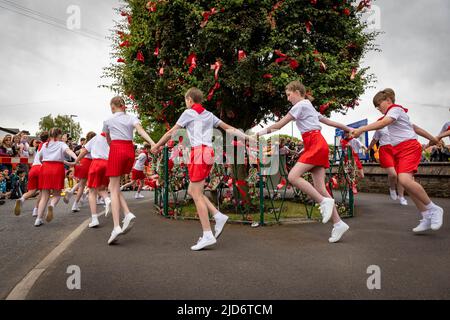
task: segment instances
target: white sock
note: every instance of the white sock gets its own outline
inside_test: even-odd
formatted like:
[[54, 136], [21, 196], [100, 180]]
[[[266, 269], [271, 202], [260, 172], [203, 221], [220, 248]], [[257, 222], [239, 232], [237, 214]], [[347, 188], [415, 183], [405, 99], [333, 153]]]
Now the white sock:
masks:
[[426, 209], [429, 210], [437, 206], [431, 201], [428, 205], [425, 206]]
[[91, 215], [92, 219], [97, 219], [98, 218], [98, 214], [93, 214]]
[[122, 230], [120, 226], [118, 226], [113, 229], [115, 232], [122, 232]]
[[208, 238], [206, 239], [214, 238], [214, 236], [212, 232], [213, 231], [203, 231], [203, 237]]

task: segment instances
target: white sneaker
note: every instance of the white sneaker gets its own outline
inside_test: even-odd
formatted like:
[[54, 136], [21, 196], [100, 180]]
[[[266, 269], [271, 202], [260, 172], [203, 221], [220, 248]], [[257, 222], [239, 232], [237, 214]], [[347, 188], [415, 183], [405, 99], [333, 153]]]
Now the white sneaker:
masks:
[[111, 210], [111, 200], [109, 197], [105, 199], [105, 216], [106, 218]]
[[32, 217], [37, 217], [38, 215], [38, 209], [36, 208], [33, 209]]
[[134, 225], [136, 217], [134, 214], [130, 213], [128, 213], [123, 220], [122, 233], [125, 234], [129, 232], [132, 228]]
[[348, 231], [349, 227], [345, 222], [341, 221], [338, 226], [334, 226], [332, 230], [331, 237], [329, 238], [329, 242], [332, 243], [338, 242], [342, 237], [345, 232]]
[[322, 221], [324, 224], [328, 222], [332, 215], [335, 202], [335, 200], [331, 198], [324, 198], [324, 199], [321, 204], [320, 202], [320, 207], [319, 209], [322, 215], [323, 219]]
[[435, 207], [429, 210], [431, 217], [431, 229], [435, 231], [440, 229], [443, 223], [443, 208], [439, 207], [440, 206], [435, 206]]
[[38, 227], [44, 224], [43, 220], [39, 218], [38, 217], [35, 221], [34, 226], [37, 227]]
[[390, 189], [390, 195], [391, 199], [395, 201], [396, 199], [397, 201], [398, 196], [396, 190], [394, 190]]
[[218, 218], [216, 219], [215, 220], [216, 224], [215, 225], [215, 238], [218, 239], [221, 234], [226, 223], [229, 218], [229, 217], [225, 215], [220, 213]]
[[98, 217], [92, 217], [92, 219], [91, 223], [88, 224], [89, 228], [93, 228], [98, 226], [99, 224], [99, 222]]
[[141, 194], [139, 193], [138, 193], [135, 194], [135, 199], [141, 199], [145, 197]]
[[119, 236], [122, 234], [122, 230], [116, 230], [116, 228], [114, 228], [108, 241], [108, 245], [112, 244], [112, 243], [117, 241]]
[[417, 233], [419, 232], [423, 232], [431, 229], [431, 219], [429, 218], [423, 218], [422, 220], [421, 218], [419, 225], [413, 229], [412, 230], [412, 231]]
[[53, 220], [53, 211], [54, 207], [51, 205], [49, 205], [47, 210], [46, 221], [49, 222]]
[[124, 190], [124, 186], [121, 186], [120, 189], [120, 191], [123, 191]]
[[215, 238], [213, 237], [208, 238], [204, 237], [200, 237], [196, 245], [192, 246], [191, 249], [191, 250], [196, 251], [200, 250], [206, 247], [214, 244], [217, 242]]
[[408, 203], [406, 199], [407, 198], [401, 197], [399, 197], [400, 204], [405, 206], [409, 204]]
[[68, 204], [73, 194], [73, 192], [69, 191], [68, 190], [65, 194], [63, 199], [64, 203]]
[[17, 199], [15, 204], [14, 213], [17, 216], [19, 216], [21, 213], [22, 202], [21, 199]]
[[74, 202], [71, 210], [73, 211], [71, 212], [78, 212], [80, 211], [79, 204], [76, 202]]

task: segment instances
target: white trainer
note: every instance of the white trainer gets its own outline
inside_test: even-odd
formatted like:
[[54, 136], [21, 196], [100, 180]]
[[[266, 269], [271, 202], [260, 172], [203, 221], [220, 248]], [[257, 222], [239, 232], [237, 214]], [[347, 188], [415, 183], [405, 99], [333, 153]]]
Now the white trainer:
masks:
[[123, 222], [122, 230], [122, 234], [126, 234], [127, 233], [131, 230], [134, 225], [136, 217], [134, 214], [130, 213], [128, 213], [125, 217], [122, 222]]
[[331, 237], [329, 238], [329, 242], [331, 243], [335, 243], [339, 241], [342, 237], [345, 232], [349, 230], [349, 227], [345, 222], [341, 221], [338, 226], [334, 226], [332, 230]]
[[78, 212], [80, 211], [79, 204], [80, 203], [74, 202], [71, 210], [73, 211], [71, 212]]
[[421, 219], [419, 225], [416, 227], [411, 230], [416, 233], [421, 232], [423, 232], [431, 229], [431, 219], [429, 218], [423, 218], [425, 219]]
[[53, 211], [54, 207], [51, 205], [49, 205], [47, 211], [47, 213], [46, 218], [45, 218], [47, 222], [51, 222], [53, 219]]
[[17, 217], [18, 216], [21, 214], [22, 201], [19, 199], [17, 199], [15, 204], [14, 213]]
[[145, 197], [141, 194], [139, 193], [138, 193], [135, 194], [135, 199], [141, 199]]
[[94, 228], [98, 226], [99, 226], [99, 222], [98, 217], [92, 217], [91, 223], [88, 224], [89, 228]]
[[223, 214], [219, 214], [219, 216], [216, 220], [215, 218], [216, 225], [215, 223], [215, 238], [218, 239], [221, 234], [226, 223], [229, 218], [229, 217]]
[[114, 228], [108, 241], [108, 245], [109, 245], [117, 241], [119, 236], [122, 234], [122, 230], [120, 229], [121, 230], [116, 230], [116, 228]]
[[440, 206], [436, 206], [429, 210], [431, 218], [431, 229], [435, 231], [440, 229], [442, 227], [443, 221], [443, 208], [439, 207]]
[[335, 202], [335, 200], [331, 198], [324, 198], [324, 199], [321, 204], [320, 202], [320, 207], [319, 209], [321, 213], [323, 218], [322, 221], [324, 224], [328, 222], [332, 215]]
[[105, 197], [105, 216], [106, 218], [111, 210], [111, 200], [108, 196], [106, 199]]
[[396, 199], [397, 201], [398, 196], [396, 190], [394, 190], [390, 189], [390, 195], [391, 199], [395, 201]]
[[200, 237], [196, 245], [192, 246], [191, 249], [191, 250], [196, 251], [200, 250], [206, 247], [214, 244], [217, 242], [215, 238], [213, 237], [208, 238], [206, 237]]
[[400, 204], [405, 206], [409, 204], [408, 203], [406, 199], [407, 198], [401, 197], [399, 197]]
[[32, 217], [37, 217], [38, 215], [38, 208], [34, 208], [33, 210]]
[[39, 218], [38, 217], [35, 221], [34, 226], [37, 227], [38, 227], [44, 224], [43, 220]]

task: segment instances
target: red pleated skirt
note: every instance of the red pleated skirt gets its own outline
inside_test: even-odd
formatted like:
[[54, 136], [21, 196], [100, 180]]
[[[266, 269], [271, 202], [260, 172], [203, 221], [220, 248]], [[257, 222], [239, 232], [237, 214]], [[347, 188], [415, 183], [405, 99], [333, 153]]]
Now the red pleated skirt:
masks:
[[39, 190], [62, 190], [64, 187], [65, 171], [63, 162], [49, 161], [45, 161], [42, 165], [40, 172], [39, 179]]
[[131, 174], [131, 180], [144, 180], [146, 177], [143, 171], [137, 170], [133, 168]]
[[304, 149], [299, 158], [297, 162], [319, 166], [326, 168], [330, 168], [329, 159], [329, 150], [328, 145], [326, 141], [319, 130], [314, 130], [302, 134], [302, 138], [304, 143]]
[[109, 179], [106, 175], [108, 160], [102, 159], [93, 159], [91, 164], [90, 167], [88, 175], [88, 180], [87, 184], [88, 188], [96, 188], [107, 187], [109, 184]]
[[379, 159], [380, 165], [382, 168], [386, 168], [395, 167], [395, 164], [392, 145], [385, 145], [380, 147], [379, 152]]
[[195, 147], [191, 148], [190, 158], [190, 162], [188, 165], [188, 169], [189, 177], [191, 182], [200, 182], [208, 177], [214, 163], [214, 152], [213, 148], [205, 145]]
[[80, 163], [80, 165], [75, 166], [74, 173], [74, 177], [78, 179], [88, 179], [88, 175], [90, 166], [92, 162], [92, 159], [87, 158], [83, 158]]
[[421, 159], [422, 151], [422, 147], [420, 143], [416, 140], [412, 139], [403, 142], [393, 147], [393, 152], [395, 164], [395, 169], [397, 174], [402, 173], [416, 173]]
[[110, 145], [110, 149], [108, 162], [106, 174], [109, 177], [116, 177], [121, 176], [125, 174], [129, 174], [133, 167], [135, 155], [134, 146], [132, 141], [117, 140], [113, 140]]
[[40, 172], [42, 165], [33, 165], [30, 170], [28, 174], [28, 190], [35, 190], [39, 189], [39, 178]]

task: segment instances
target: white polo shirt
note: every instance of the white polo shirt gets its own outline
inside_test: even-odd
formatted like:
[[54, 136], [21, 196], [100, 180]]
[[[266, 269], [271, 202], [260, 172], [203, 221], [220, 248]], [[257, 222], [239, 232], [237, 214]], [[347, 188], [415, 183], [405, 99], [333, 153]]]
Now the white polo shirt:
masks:
[[352, 148], [354, 152], [358, 154], [361, 153], [361, 148], [362, 150], [363, 145], [360, 141], [360, 140], [356, 138], [349, 140], [349, 144]]
[[293, 106], [289, 112], [295, 119], [297, 127], [302, 134], [310, 131], [317, 130], [321, 130], [319, 119], [324, 117], [317, 111], [309, 100], [304, 99]]
[[144, 153], [140, 153], [133, 167], [135, 170], [140, 171], [144, 171], [145, 166], [145, 162], [146, 162], [148, 158], [146, 154]]
[[140, 124], [140, 120], [133, 115], [126, 114], [125, 112], [116, 112], [109, 118], [104, 122], [103, 128], [103, 132], [110, 134], [111, 140], [118, 140], [133, 141], [133, 134], [136, 124]]
[[389, 131], [387, 127], [384, 127], [384, 128], [377, 130], [372, 138], [379, 141], [380, 146], [391, 145], [391, 140], [389, 135]]
[[41, 159], [42, 162], [49, 161], [64, 162], [65, 158], [65, 151], [69, 149], [69, 148], [66, 143], [59, 141], [51, 141], [49, 142], [44, 144], [40, 152]]
[[42, 164], [40, 160], [40, 151], [36, 151], [34, 158], [34, 160], [32, 166], [40, 165]]
[[205, 109], [200, 115], [195, 111], [191, 109], [186, 109], [182, 114], [176, 123], [181, 127], [186, 128], [190, 142], [191, 146], [194, 147], [205, 145], [212, 147], [212, 142], [213, 128], [217, 128], [222, 121], [210, 112]]
[[84, 147], [90, 154], [93, 160], [94, 159], [102, 159], [107, 160], [109, 156], [109, 154], [110, 148], [107, 142], [107, 139], [101, 135], [97, 135], [91, 139]]
[[399, 107], [395, 107], [390, 109], [386, 115], [386, 116], [391, 118], [395, 120], [393, 123], [387, 126], [391, 140], [392, 145], [395, 146], [405, 141], [416, 139], [417, 141], [417, 136], [415, 132], [412, 124], [410, 121], [409, 117], [403, 109]]

